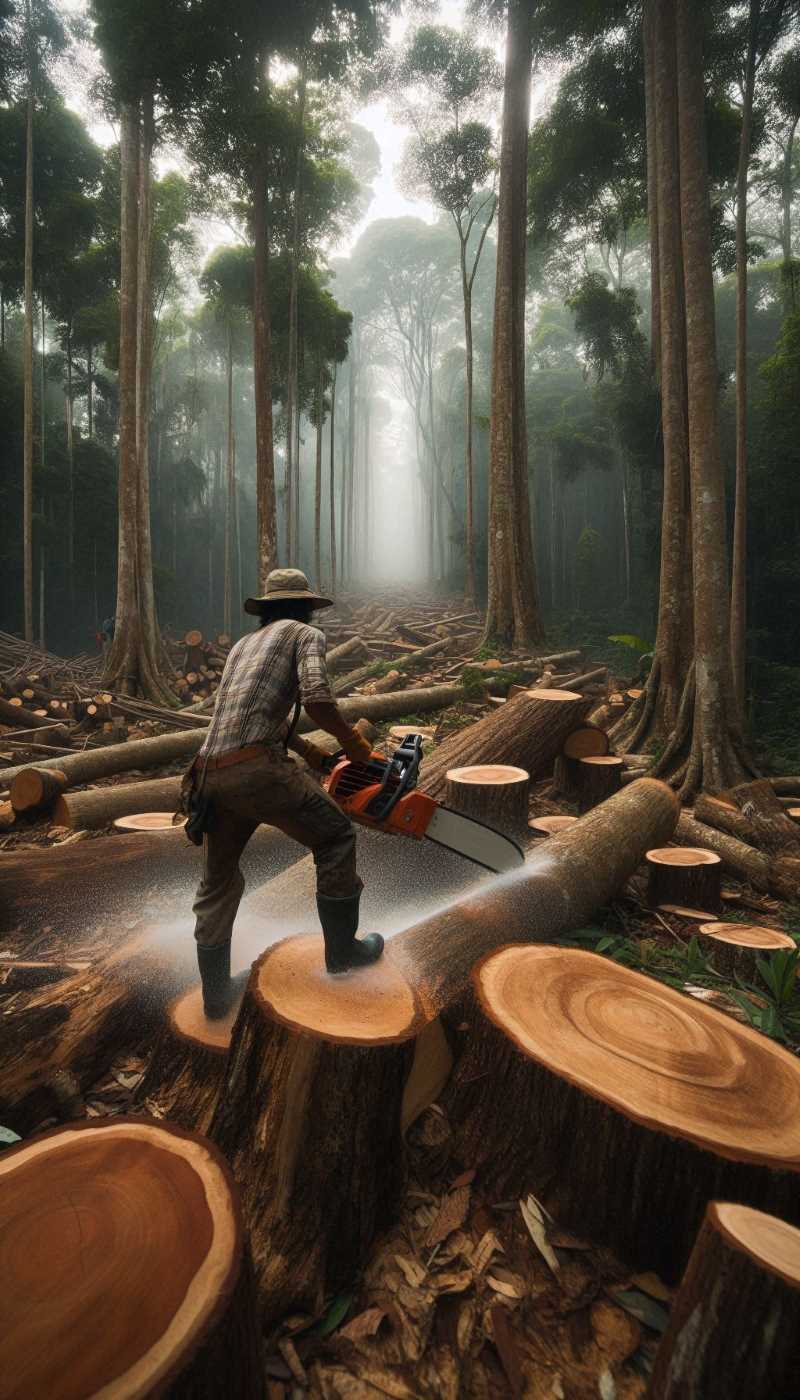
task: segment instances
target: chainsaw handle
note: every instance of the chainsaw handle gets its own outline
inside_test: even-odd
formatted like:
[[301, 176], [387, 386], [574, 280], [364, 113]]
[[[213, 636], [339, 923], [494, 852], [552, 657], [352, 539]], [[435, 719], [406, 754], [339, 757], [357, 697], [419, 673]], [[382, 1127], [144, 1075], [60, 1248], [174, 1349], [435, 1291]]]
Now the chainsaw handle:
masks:
[[320, 770], [323, 774], [330, 775], [334, 769], [346, 756], [344, 750], [341, 749], [330, 755], [326, 755], [320, 766]]

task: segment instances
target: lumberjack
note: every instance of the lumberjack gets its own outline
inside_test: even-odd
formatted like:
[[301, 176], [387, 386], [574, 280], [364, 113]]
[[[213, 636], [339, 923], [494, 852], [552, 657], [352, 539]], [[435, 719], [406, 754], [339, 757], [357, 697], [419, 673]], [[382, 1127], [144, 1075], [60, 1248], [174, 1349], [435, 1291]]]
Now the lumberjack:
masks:
[[198, 957], [206, 1016], [217, 1020], [228, 1012], [239, 990], [230, 973], [232, 927], [245, 885], [238, 859], [259, 823], [275, 826], [313, 851], [317, 877], [317, 906], [323, 931], [327, 972], [338, 973], [376, 961], [384, 948], [379, 933], [356, 940], [362, 884], [356, 872], [355, 833], [351, 821], [321, 786], [288, 757], [289, 747], [314, 771], [321, 772], [327, 755], [293, 732], [301, 704], [317, 726], [336, 738], [352, 763], [368, 762], [371, 747], [343, 718], [334, 699], [325, 664], [325, 637], [310, 621], [315, 610], [331, 606], [332, 600], [311, 592], [306, 576], [297, 569], [278, 569], [268, 575], [265, 595], [246, 599], [245, 611], [260, 618], [261, 627], [233, 646], [224, 669], [207, 738], [185, 779], [183, 802], [203, 833], [204, 873], [193, 906]]

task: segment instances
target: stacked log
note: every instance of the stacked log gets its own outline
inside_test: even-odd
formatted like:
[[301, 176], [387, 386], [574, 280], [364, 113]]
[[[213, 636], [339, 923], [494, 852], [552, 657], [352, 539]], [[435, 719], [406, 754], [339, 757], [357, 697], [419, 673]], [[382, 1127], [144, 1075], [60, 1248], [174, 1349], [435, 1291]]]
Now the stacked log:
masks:
[[[479, 1168], [488, 1187], [504, 1199], [534, 1191], [560, 1223], [612, 1248], [623, 1261], [674, 1281], [684, 1269], [709, 1200], [734, 1199], [800, 1220], [800, 1064], [788, 1051], [733, 1019], [623, 966], [583, 950], [538, 946], [502, 948], [478, 964], [472, 978], [475, 1008], [445, 1103], [451, 1122], [458, 1125], [461, 1160]], [[615, 798], [591, 815], [595, 816], [620, 799]]]
[[5, 1150], [0, 1161], [0, 1216], [5, 1224], [0, 1252], [4, 1280], [0, 1348], [3, 1394], [23, 1396], [154, 1395], [212, 1400], [223, 1394], [260, 1398], [265, 1395], [263, 1362], [250, 1270], [237, 1195], [228, 1166], [208, 1141], [170, 1126], [117, 1117], [111, 1122], [73, 1124]]

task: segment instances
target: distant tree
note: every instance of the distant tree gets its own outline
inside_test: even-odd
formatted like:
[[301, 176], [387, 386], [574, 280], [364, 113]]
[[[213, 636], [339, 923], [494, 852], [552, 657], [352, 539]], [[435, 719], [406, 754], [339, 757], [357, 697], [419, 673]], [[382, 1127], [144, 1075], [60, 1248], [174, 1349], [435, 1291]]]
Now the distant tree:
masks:
[[486, 188], [496, 166], [491, 128], [476, 118], [502, 83], [501, 74], [490, 50], [476, 44], [469, 36], [442, 26], [422, 26], [412, 36], [397, 65], [395, 82], [420, 94], [405, 98], [404, 108], [410, 115], [416, 129], [406, 157], [406, 179], [427, 191], [436, 205], [451, 215], [458, 238], [465, 339], [465, 413], [466, 597], [474, 603], [477, 591], [474, 532], [473, 389], [474, 364], [472, 298], [477, 270], [497, 204], [493, 188]]

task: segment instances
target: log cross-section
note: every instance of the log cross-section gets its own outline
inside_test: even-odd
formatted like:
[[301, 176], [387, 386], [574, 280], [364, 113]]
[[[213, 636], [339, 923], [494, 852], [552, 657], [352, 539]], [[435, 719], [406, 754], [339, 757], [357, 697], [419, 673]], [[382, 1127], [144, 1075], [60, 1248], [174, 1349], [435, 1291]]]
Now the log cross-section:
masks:
[[530, 779], [527, 770], [510, 765], [484, 764], [451, 769], [447, 771], [445, 800], [447, 807], [513, 836], [520, 836], [527, 828]]
[[235, 1189], [229, 1169], [215, 1148], [202, 1138], [167, 1125], [119, 1117], [111, 1122], [73, 1124], [22, 1143], [0, 1155], [0, 1395], [5, 1400], [83, 1400], [89, 1396], [113, 1396], [118, 1400], [150, 1396], [214, 1400], [223, 1395], [263, 1398], [264, 1376], [251, 1276]]
[[485, 958], [473, 972], [474, 1011], [445, 1105], [458, 1132], [462, 1160], [482, 1169], [487, 1184], [504, 1197], [534, 1190], [560, 1222], [612, 1248], [624, 1261], [675, 1280], [685, 1265], [709, 1201], [722, 1196], [800, 1220], [800, 1062], [780, 1046], [729, 1017], [625, 967], [583, 950], [539, 945], [501, 949]]
[[720, 857], [713, 851], [697, 848], [668, 847], [647, 851], [646, 858], [648, 873], [648, 904], [654, 908], [664, 905], [680, 906], [716, 913], [721, 909], [721, 875], [722, 867]]

